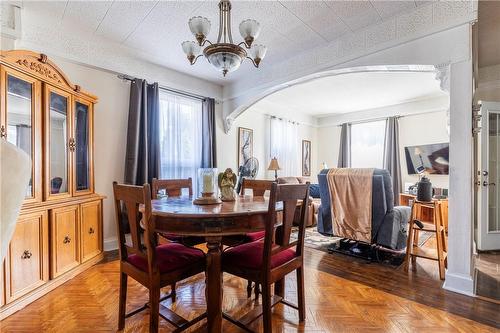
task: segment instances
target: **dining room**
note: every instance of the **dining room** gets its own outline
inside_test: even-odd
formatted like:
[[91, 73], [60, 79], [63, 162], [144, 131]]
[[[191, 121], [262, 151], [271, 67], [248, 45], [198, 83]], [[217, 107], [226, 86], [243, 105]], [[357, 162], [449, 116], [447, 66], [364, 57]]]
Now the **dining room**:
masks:
[[[472, 272], [472, 170], [465, 161], [471, 160], [472, 137], [469, 124], [473, 70], [471, 33], [478, 14], [473, 1], [114, 1], [1, 1], [0, 10], [0, 332], [33, 332], [390, 332], [496, 332], [500, 327], [497, 302], [474, 296]], [[400, 164], [407, 147], [413, 148], [414, 167]], [[356, 165], [356, 159], [370, 161], [375, 155], [378, 165]], [[433, 259], [425, 253], [436, 250], [442, 254]], [[418, 204], [427, 214], [413, 215]], [[429, 199], [418, 199], [426, 186]], [[402, 183], [411, 183], [406, 194]], [[402, 198], [407, 208], [396, 204]]]

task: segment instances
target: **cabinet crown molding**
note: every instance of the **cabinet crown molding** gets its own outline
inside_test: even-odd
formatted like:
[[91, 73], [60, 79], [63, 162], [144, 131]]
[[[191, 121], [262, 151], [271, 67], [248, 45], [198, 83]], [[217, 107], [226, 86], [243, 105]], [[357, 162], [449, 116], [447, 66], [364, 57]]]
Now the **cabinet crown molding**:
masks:
[[47, 55], [26, 50], [10, 50], [8, 51], [0, 51], [0, 63], [45, 81], [59, 88], [91, 101], [92, 102], [97, 102], [97, 97], [87, 92], [83, 91], [79, 85], [74, 85], [59, 67], [49, 59]]

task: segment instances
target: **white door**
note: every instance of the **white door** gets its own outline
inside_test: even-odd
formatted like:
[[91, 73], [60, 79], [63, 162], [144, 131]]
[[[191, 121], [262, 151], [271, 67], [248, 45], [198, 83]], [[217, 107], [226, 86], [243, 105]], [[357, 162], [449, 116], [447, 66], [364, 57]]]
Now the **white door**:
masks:
[[480, 177], [478, 177], [480, 184], [479, 216], [477, 230], [477, 244], [478, 250], [495, 250], [500, 249], [500, 103], [482, 102], [481, 107], [481, 127], [478, 153], [479, 152]]

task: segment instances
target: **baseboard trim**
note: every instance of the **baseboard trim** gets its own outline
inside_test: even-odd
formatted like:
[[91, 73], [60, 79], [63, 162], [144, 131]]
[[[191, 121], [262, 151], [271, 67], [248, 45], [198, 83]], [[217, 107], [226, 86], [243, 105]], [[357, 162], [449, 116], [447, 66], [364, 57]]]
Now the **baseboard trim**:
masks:
[[103, 244], [104, 251], [110, 251], [118, 249], [118, 241], [116, 237], [114, 237], [110, 238], [104, 239]]
[[459, 274], [454, 274], [447, 271], [446, 274], [446, 278], [444, 283], [443, 288], [447, 290], [465, 295], [473, 297], [475, 296], [474, 291], [474, 282], [471, 276]]

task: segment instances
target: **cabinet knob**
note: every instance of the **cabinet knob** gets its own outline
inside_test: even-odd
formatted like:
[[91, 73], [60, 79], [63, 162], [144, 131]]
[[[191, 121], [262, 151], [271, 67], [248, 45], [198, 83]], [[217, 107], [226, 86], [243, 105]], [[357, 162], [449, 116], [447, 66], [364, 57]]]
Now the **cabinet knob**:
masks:
[[63, 241], [64, 244], [70, 243], [71, 242], [71, 238], [69, 236], [65, 236], [64, 240]]
[[6, 132], [5, 126], [3, 124], [0, 128], [0, 138], [5, 139], [7, 135]]
[[32, 257], [32, 253], [28, 250], [25, 250], [22, 255], [21, 258], [22, 259], [30, 259]]
[[95, 230], [91, 227], [88, 232], [90, 234], [94, 234], [95, 232]]

